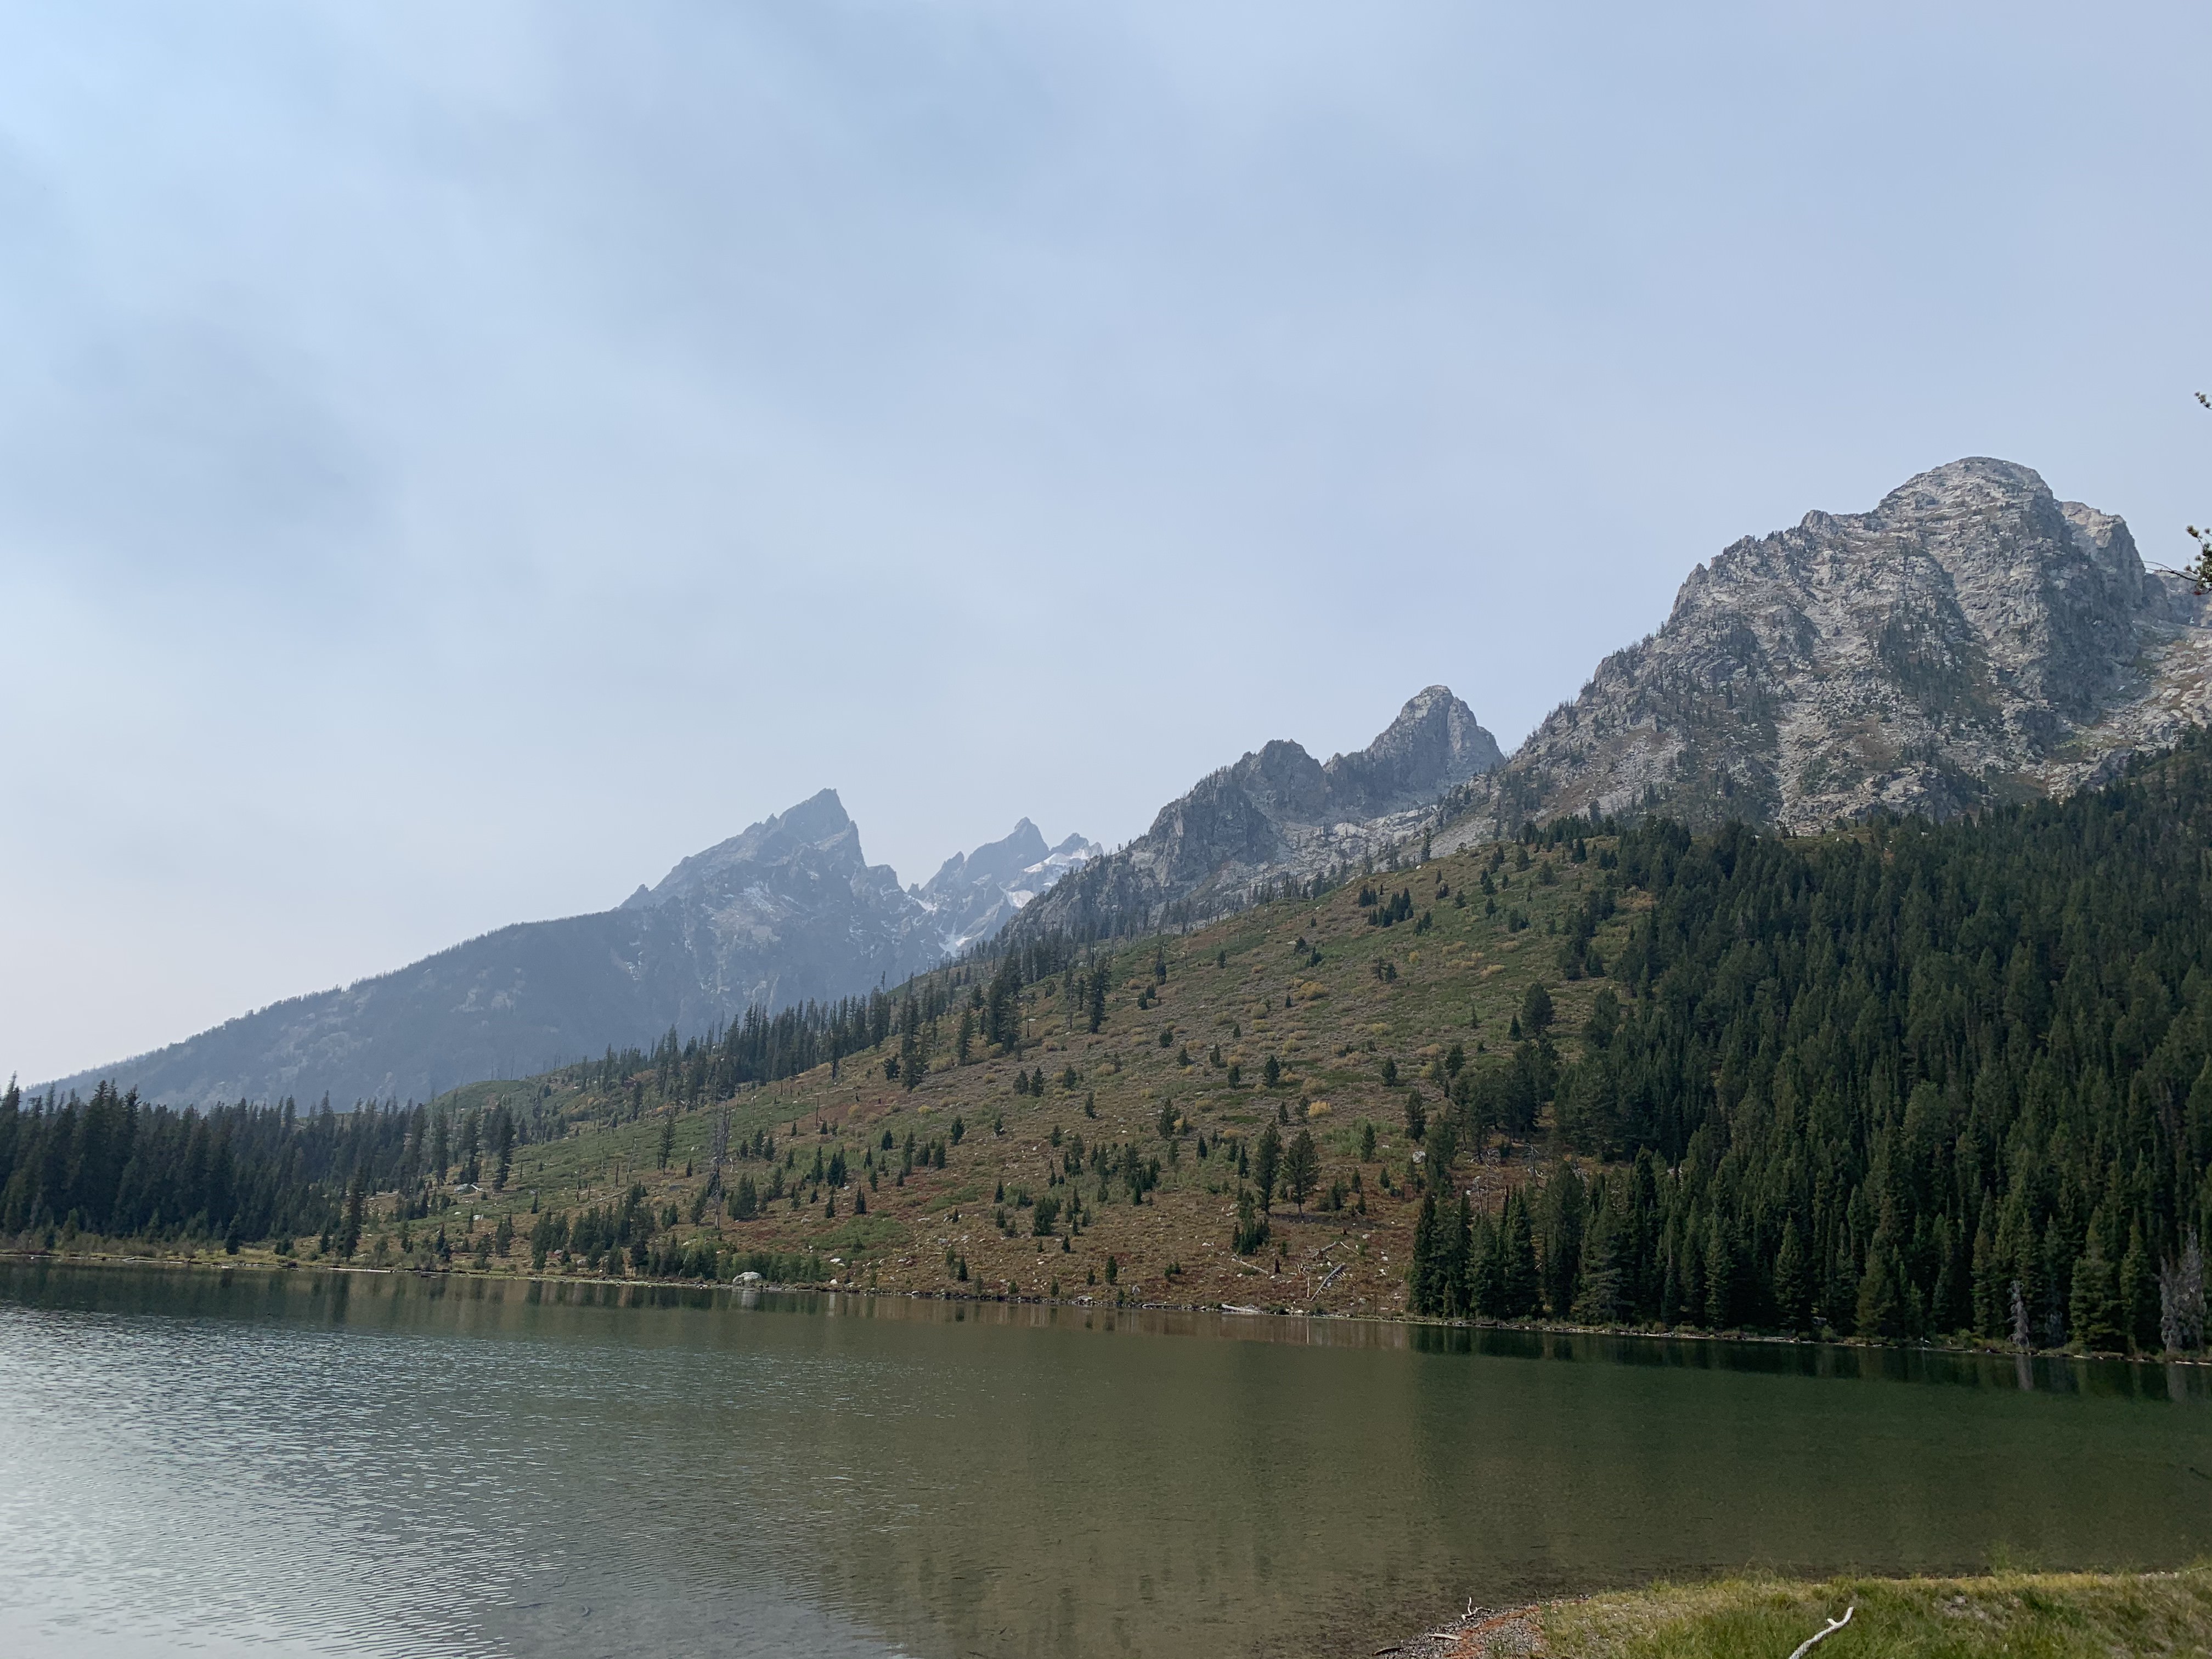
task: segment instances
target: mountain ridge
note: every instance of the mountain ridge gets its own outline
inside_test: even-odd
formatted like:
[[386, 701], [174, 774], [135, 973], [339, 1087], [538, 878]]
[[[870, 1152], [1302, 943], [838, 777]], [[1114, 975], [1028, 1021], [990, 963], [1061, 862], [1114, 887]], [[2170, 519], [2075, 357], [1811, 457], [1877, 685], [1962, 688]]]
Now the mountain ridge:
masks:
[[1802, 831], [1881, 809], [1945, 817], [2003, 799], [2060, 792], [2106, 776], [2130, 753], [2164, 747], [2212, 711], [2212, 653], [2203, 631], [2212, 612], [2184, 580], [2145, 568], [2123, 519], [2057, 496], [2032, 468], [1972, 456], [1916, 475], [1863, 514], [1808, 513], [1796, 527], [1736, 541], [1690, 573], [1660, 629], [1603, 659], [1579, 694], [1549, 714], [1504, 765], [1457, 801], [1445, 844], [1455, 846], [1562, 814], [1663, 809], [1696, 826], [1734, 817]]
[[[862, 855], [858, 830], [829, 789], [686, 859], [607, 912], [512, 926], [356, 984], [286, 1000], [131, 1060], [58, 1080], [62, 1088], [112, 1077], [199, 1098], [320, 1091], [294, 1080], [343, 1077], [330, 1092], [375, 1097], [516, 1070], [729, 1018], [744, 1008], [842, 996], [931, 967], [991, 939], [1097, 938], [1194, 922], [1244, 904], [1272, 884], [1395, 860], [1416, 839], [1445, 851], [1567, 815], [1665, 812], [1698, 828], [1735, 818], [1801, 832], [1884, 810], [1943, 817], [2094, 782], [2212, 716], [2212, 599], [2142, 562], [2122, 518], [2056, 495], [2037, 472], [2016, 463], [1971, 456], [1914, 476], [1863, 514], [1808, 513], [1790, 528], [1736, 540], [1690, 572], [1659, 629], [1602, 659], [1577, 696], [1555, 707], [1509, 757], [1448, 687], [1424, 688], [1364, 749], [1317, 761], [1296, 742], [1277, 738], [1206, 775], [1112, 854], [1074, 836], [1051, 848], [1029, 820], [908, 888]], [[401, 1057], [398, 1032], [440, 1022], [446, 1036]], [[258, 1070], [240, 1045], [264, 1042]]]
[[[277, 1001], [155, 1050], [53, 1080], [63, 1092], [109, 1080], [152, 1097], [183, 1103], [329, 1096], [338, 1101], [428, 1097], [434, 1091], [487, 1078], [524, 1075], [608, 1048], [648, 1044], [672, 1028], [695, 1031], [735, 1018], [750, 1006], [768, 1010], [853, 995], [937, 964], [945, 956], [933, 907], [900, 886], [890, 867], [867, 864], [856, 826], [831, 788], [675, 864], [663, 878], [602, 912], [507, 925], [382, 974]], [[1048, 885], [1060, 867], [1034, 877]]]
[[1055, 932], [1098, 936], [1154, 924], [1170, 915], [1194, 918], [1243, 902], [1256, 883], [1287, 874], [1310, 875], [1367, 859], [1414, 834], [1445, 794], [1503, 762], [1496, 741], [1449, 688], [1434, 684], [1416, 694], [1368, 747], [1318, 763], [1296, 742], [1277, 738], [1209, 775], [1161, 810], [1144, 835], [1090, 865], [1023, 913], [1007, 933], [1015, 941]]

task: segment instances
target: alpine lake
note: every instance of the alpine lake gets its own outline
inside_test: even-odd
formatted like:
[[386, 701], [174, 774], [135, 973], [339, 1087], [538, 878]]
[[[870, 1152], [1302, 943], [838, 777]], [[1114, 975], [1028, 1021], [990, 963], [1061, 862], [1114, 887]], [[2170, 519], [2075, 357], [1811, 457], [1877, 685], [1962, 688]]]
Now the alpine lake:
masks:
[[0, 1270], [0, 1651], [22, 1655], [822, 1656], [1364, 1656], [1462, 1608], [1753, 1567], [1808, 1573], [2176, 1565], [2212, 1552], [2212, 1372], [2200, 1367], [1795, 1345], [1537, 1334], [1287, 1318], [667, 1287], [11, 1261]]

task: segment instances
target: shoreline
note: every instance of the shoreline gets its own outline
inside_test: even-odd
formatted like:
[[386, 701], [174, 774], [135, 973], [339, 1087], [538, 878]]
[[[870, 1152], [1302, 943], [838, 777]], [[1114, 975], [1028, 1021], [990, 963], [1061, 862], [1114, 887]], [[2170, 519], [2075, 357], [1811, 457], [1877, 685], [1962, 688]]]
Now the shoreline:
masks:
[[2201, 1560], [2178, 1569], [2145, 1571], [1993, 1570], [1984, 1574], [1809, 1578], [1752, 1573], [1564, 1597], [1495, 1609], [1469, 1602], [1464, 1613], [1390, 1644], [1364, 1650], [1364, 1659], [1602, 1659], [1695, 1655], [1704, 1659], [1798, 1659], [1819, 1642], [1847, 1629], [1882, 1652], [1936, 1651], [1966, 1659], [2029, 1652], [2052, 1655], [2201, 1652], [2212, 1646], [2212, 1563]]
[[466, 1282], [677, 1289], [850, 1296], [973, 1304], [1066, 1308], [1096, 1311], [1212, 1314], [1232, 1318], [1288, 1318], [1449, 1332], [1494, 1331], [1525, 1334], [1732, 1344], [1784, 1348], [1932, 1353], [1966, 1357], [2113, 1361], [2141, 1365], [2212, 1367], [2212, 1350], [2195, 1355], [2058, 1348], [2020, 1348], [1994, 1342], [1889, 1341], [1855, 1337], [1790, 1335], [1758, 1332], [1578, 1325], [1561, 1322], [1453, 1320], [1207, 1303], [1113, 1302], [1083, 1297], [1049, 1297], [896, 1290], [837, 1284], [728, 1281], [519, 1272], [481, 1273], [462, 1267], [425, 1268], [201, 1253], [181, 1255], [0, 1249], [0, 1260], [79, 1265], [162, 1267], [201, 1271], [314, 1272]]

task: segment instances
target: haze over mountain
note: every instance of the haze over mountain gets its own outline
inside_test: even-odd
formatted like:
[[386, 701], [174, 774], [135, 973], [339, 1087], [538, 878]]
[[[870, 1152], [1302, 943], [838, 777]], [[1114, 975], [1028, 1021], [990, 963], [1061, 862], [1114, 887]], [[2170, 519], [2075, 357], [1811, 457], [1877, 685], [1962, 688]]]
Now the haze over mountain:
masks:
[[1294, 744], [1275, 743], [1211, 776], [1162, 811], [1151, 830], [1024, 912], [1016, 931], [1109, 934], [1201, 917], [1237, 903], [1267, 880], [1386, 856], [1428, 834], [1444, 850], [1569, 813], [1661, 810], [1702, 827], [1732, 817], [1802, 831], [1881, 808], [1943, 818], [1990, 803], [2066, 791], [2108, 775], [2130, 754], [2164, 748], [2212, 714], [2212, 601], [2170, 573], [2147, 570], [2121, 518], [2058, 499], [2033, 470], [2007, 461], [1970, 457], [1916, 476], [1863, 514], [1809, 514], [1793, 529], [1735, 543], [1690, 574], [1659, 631], [1604, 659], [1577, 697], [1553, 710], [1508, 760], [1443, 687], [1422, 692], [1369, 750], [1318, 765]]
[[1453, 846], [1536, 818], [1656, 805], [1696, 825], [1735, 817], [1802, 831], [1883, 808], [1943, 818], [1986, 804], [2069, 789], [2106, 774], [2130, 754], [2166, 746], [2212, 708], [2212, 607], [2180, 577], [2147, 570], [2121, 518], [2056, 497], [2036, 471], [2007, 461], [1970, 457], [1916, 476], [1863, 514], [1808, 514], [1795, 528], [1735, 543], [1691, 574], [1659, 632], [1605, 659], [1576, 699], [1553, 711], [1498, 772], [1467, 793], [1469, 810], [1447, 838]]
[[1008, 837], [949, 860], [926, 887], [902, 890], [890, 866], [866, 864], [858, 831], [834, 790], [827, 790], [679, 863], [660, 881], [608, 911], [504, 927], [388, 974], [275, 1004], [157, 1051], [58, 1080], [64, 1092], [107, 1078], [151, 1097], [181, 1103], [246, 1098], [427, 1098], [434, 1091], [488, 1077], [519, 1076], [613, 1046], [649, 1043], [672, 1026], [690, 1035], [742, 1013], [857, 994], [906, 977], [989, 932], [1095, 849], [1079, 835], [1050, 850], [1026, 817]]
[[1243, 903], [1264, 884], [1385, 860], [1427, 836], [1444, 849], [1566, 813], [1662, 810], [1701, 826], [1732, 817], [1803, 830], [1881, 808], [1943, 817], [2090, 781], [2212, 714], [2212, 603], [2178, 577], [2146, 569], [2121, 519], [2055, 496], [2036, 472], [2009, 462], [1972, 457], [1917, 475], [1863, 514], [1808, 514], [1795, 528], [1735, 543], [1691, 574], [1658, 632], [1605, 659], [1577, 698], [1554, 710], [1510, 758], [1448, 688], [1427, 687], [1364, 749], [1318, 762], [1295, 741], [1276, 740], [1212, 774], [1160, 811], [1147, 832], [1110, 854], [1076, 835], [1051, 848], [1026, 817], [1006, 838], [948, 860], [927, 882], [902, 890], [890, 868], [866, 864], [856, 829], [830, 790], [691, 857], [611, 911], [504, 928], [381, 977], [278, 1004], [137, 1060], [59, 1080], [64, 1088], [106, 1077], [165, 1099], [404, 1097], [723, 1022], [751, 1005], [770, 1009], [890, 984], [993, 937], [1101, 936], [1193, 921]]
[[1277, 739], [1209, 775], [1160, 811], [1148, 832], [1117, 852], [1095, 861], [1023, 914], [1017, 932], [1024, 938], [1060, 930], [1078, 933], [1125, 932], [1169, 916], [1198, 917], [1243, 902], [1254, 883], [1273, 875], [1314, 873], [1385, 852], [1431, 821], [1446, 793], [1496, 769], [1504, 759], [1493, 738], [1448, 688], [1432, 685], [1416, 695], [1367, 748], [1319, 763], [1296, 742]]
[[1078, 833], [1048, 848], [1037, 828], [1025, 817], [1006, 838], [947, 860], [929, 882], [908, 890], [930, 910], [941, 952], [953, 957], [974, 942], [993, 936], [1035, 897], [1104, 850]]

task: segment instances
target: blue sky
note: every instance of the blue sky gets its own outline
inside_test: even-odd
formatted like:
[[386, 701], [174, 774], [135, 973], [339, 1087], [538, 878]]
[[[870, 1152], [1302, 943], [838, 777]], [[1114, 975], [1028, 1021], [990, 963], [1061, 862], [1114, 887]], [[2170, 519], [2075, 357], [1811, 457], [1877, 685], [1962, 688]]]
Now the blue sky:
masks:
[[1972, 453], [2034, 465], [2062, 495], [2124, 514], [2150, 557], [2180, 562], [2183, 522], [2212, 514], [2208, 209], [2204, 8], [1043, 4], [73, 3], [0, 5], [0, 608], [10, 653], [0, 727], [9, 806], [0, 826], [0, 1068], [37, 1077], [124, 1055], [281, 996], [359, 977], [506, 921], [607, 906], [684, 855], [829, 784], [908, 881], [1020, 817], [1118, 842], [1201, 773], [1274, 735], [1326, 753], [1362, 744], [1422, 684], [1449, 683], [1510, 747], [1605, 653], [1657, 626], [1687, 569], [1736, 536], [1869, 504], [1914, 471]]

